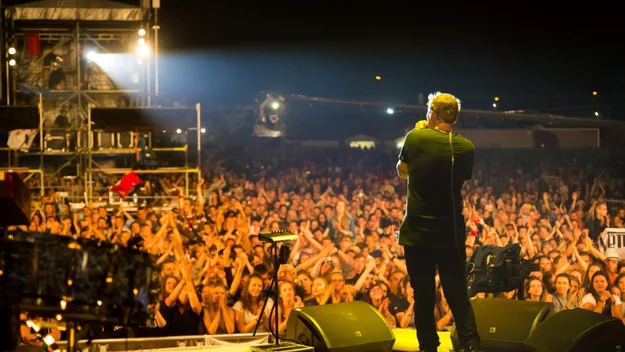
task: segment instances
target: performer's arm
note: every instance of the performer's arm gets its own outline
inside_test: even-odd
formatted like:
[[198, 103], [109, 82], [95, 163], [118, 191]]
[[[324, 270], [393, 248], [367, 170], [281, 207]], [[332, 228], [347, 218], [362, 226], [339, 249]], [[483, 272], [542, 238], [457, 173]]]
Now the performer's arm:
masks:
[[408, 164], [400, 160], [399, 160], [396, 167], [399, 177], [403, 179], [408, 179]]

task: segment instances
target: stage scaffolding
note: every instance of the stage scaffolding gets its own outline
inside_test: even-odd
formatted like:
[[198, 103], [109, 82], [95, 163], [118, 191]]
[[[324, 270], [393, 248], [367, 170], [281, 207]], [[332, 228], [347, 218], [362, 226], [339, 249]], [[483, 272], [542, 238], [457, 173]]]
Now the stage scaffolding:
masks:
[[[86, 192], [85, 202], [93, 199], [93, 175], [98, 172], [110, 175], [125, 174], [131, 170], [127, 168], [100, 168], [98, 158], [131, 155], [137, 153], [137, 147], [132, 145], [121, 146], [121, 141], [104, 147], [95, 141], [112, 128], [101, 121], [94, 123], [91, 117], [93, 109], [109, 108], [111, 116], [130, 110], [142, 115], [142, 108], [151, 108], [153, 98], [158, 96], [158, 30], [157, 15], [160, 5], [160, 1], [142, 1], [143, 6], [134, 6], [106, 0], [40, 0], [25, 4], [2, 8], [2, 36], [5, 55], [0, 58], [4, 66], [3, 95], [6, 106], [0, 108], [0, 129], [38, 129], [39, 146], [25, 151], [0, 147], [1, 152], [9, 152], [8, 165], [0, 170], [26, 173], [28, 178], [40, 174], [40, 194], [45, 195], [45, 176], [56, 176], [65, 168], [77, 162], [76, 176], [84, 177]], [[189, 163], [189, 142], [185, 139], [183, 146], [170, 148], [151, 148], [153, 131], [165, 129], [167, 123], [174, 124], [178, 121], [166, 121], [162, 123], [143, 124], [140, 128], [127, 119], [115, 132], [149, 134], [150, 152], [171, 152], [184, 154], [184, 165], [179, 167], [157, 167], [150, 170], [132, 170], [138, 174], [153, 174], [176, 173], [185, 175], [185, 194], [189, 194], [189, 174], [199, 173], [201, 165], [200, 104], [195, 109], [194, 123], [175, 127], [197, 132], [197, 162]], [[95, 60], [89, 57], [90, 52], [126, 56], [129, 63], [127, 82], [114, 81]], [[10, 128], [7, 120], [18, 120], [14, 111], [34, 105], [38, 107], [39, 121]], [[71, 135], [78, 140], [71, 146], [50, 148], [48, 144], [49, 137], [58, 139]], [[39, 166], [31, 168], [20, 167], [19, 158], [37, 155]], [[151, 53], [148, 57], [140, 55], [140, 45], [145, 45]], [[52, 82], [52, 71], [63, 77], [61, 83]], [[70, 121], [64, 127], [57, 124], [59, 115]], [[159, 109], [152, 109], [144, 113], [160, 115]], [[56, 164], [49, 161], [53, 158], [57, 158]], [[50, 166], [57, 168], [50, 173]], [[181, 114], [190, 114], [182, 109]]]
[[[44, 156], [45, 152], [44, 147], [44, 142], [43, 127], [44, 123], [43, 106], [43, 97], [40, 93], [37, 108], [39, 117], [37, 136], [39, 140], [39, 146], [38, 150], [39, 160], [39, 167], [35, 168], [28, 168], [16, 166], [12, 166], [13, 161], [13, 157], [18, 158], [20, 150], [6, 147], [0, 148], [0, 151], [8, 153], [8, 165], [5, 167], [0, 167], [0, 172], [14, 172], [27, 175], [23, 181], [28, 181], [33, 175], [39, 175], [40, 195], [43, 196], [45, 192], [44, 167]], [[5, 115], [5, 122], [8, 120]], [[0, 125], [0, 130], [4, 127]]]
[[[157, 128], [178, 128], [185, 131], [184, 145], [180, 147], [162, 148], [152, 146], [152, 136], [150, 135], [144, 149], [155, 153], [162, 152], [171, 152], [184, 153], [184, 166], [178, 167], [159, 167], [152, 169], [108, 168], [101, 167], [94, 159], [97, 154], [110, 155], [114, 154], [121, 155], [135, 154], [138, 150], [137, 148], [121, 148], [99, 149], [93, 148], [95, 133], [93, 126], [99, 124], [93, 118], [93, 106], [89, 104], [87, 114], [87, 128], [86, 133], [89, 147], [83, 149], [86, 156], [86, 170], [84, 179], [87, 187], [87, 198], [91, 201], [93, 197], [94, 174], [98, 172], [109, 175], [122, 175], [132, 171], [138, 174], [183, 174], [185, 181], [185, 196], [189, 196], [190, 174], [197, 174], [199, 180], [201, 176], [201, 106], [198, 102], [195, 106], [194, 126], [190, 125], [190, 119], [180, 118], [170, 119], [169, 116], [180, 113], [180, 116], [192, 109], [184, 108], [120, 109], [110, 109], [112, 115], [126, 111], [145, 113], [141, 122], [137, 120], [130, 122], [131, 130], [144, 130], [146, 123], [152, 126], [152, 131]], [[189, 131], [196, 133], [197, 144], [195, 166], [191, 164], [189, 158]], [[159, 119], [173, 120], [158, 124]], [[166, 116], [156, 116], [160, 112], [165, 112]], [[113, 118], [107, 119], [114, 124]], [[123, 115], [117, 118], [124, 119]], [[123, 130], [124, 127], [116, 127]]]
[[[3, 27], [5, 53], [9, 53], [9, 48], [13, 48], [13, 54], [5, 56], [6, 105], [21, 105], [34, 90], [44, 90], [44, 107], [46, 122], [61, 114], [66, 115], [76, 126], [83, 125], [87, 118], [86, 108], [88, 104], [112, 107], [132, 107], [150, 105], [153, 89], [151, 76], [156, 74], [151, 66], [152, 61], [157, 62], [156, 57], [140, 58], [145, 63], [132, 68], [134, 77], [127, 78], [131, 84], [121, 84], [111, 79], [88, 55], [92, 52], [102, 54], [134, 54], [139, 40], [143, 40], [147, 46], [157, 53], [158, 42], [153, 40], [155, 30], [149, 30], [151, 25], [158, 25], [153, 21], [155, 9], [127, 5], [111, 1], [101, 0], [44, 0], [3, 8]], [[59, 84], [52, 84], [56, 72], [62, 78]], [[139, 33], [139, 29], [147, 29], [143, 38]], [[13, 65], [9, 65], [9, 59], [14, 59]]]
[[[50, 151], [45, 148], [44, 136], [47, 129], [43, 124], [45, 111], [42, 107], [43, 96], [40, 94], [38, 108], [39, 121], [37, 131], [38, 147], [32, 147], [26, 151], [18, 149], [0, 148], [0, 151], [9, 152], [9, 164], [5, 167], [0, 167], [0, 171], [16, 172], [27, 174], [26, 180], [35, 175], [40, 175], [40, 195], [45, 195], [45, 176], [56, 176], [63, 169], [69, 166], [78, 158], [77, 176], [83, 176], [86, 190], [86, 201], [91, 202], [93, 198], [94, 173], [102, 173], [108, 175], [123, 175], [132, 171], [138, 174], [183, 174], [185, 181], [185, 195], [189, 196], [190, 175], [196, 174], [201, 178], [201, 140], [201, 105], [197, 103], [194, 109], [186, 108], [166, 108], [106, 109], [95, 122], [92, 118], [93, 105], [88, 105], [86, 130], [81, 128], [67, 130], [76, 133], [78, 141], [74, 149], [70, 149], [63, 151]], [[171, 152], [184, 154], [184, 165], [176, 167], [163, 167], [157, 166], [151, 169], [140, 169], [107, 167], [100, 167], [97, 157], [124, 156], [130, 156], [147, 151], [157, 154], [165, 152]], [[116, 130], [128, 132], [141, 131], [149, 136], [143, 148], [136, 146], [132, 148], [118, 148], [115, 144], [107, 148], [99, 147], [95, 142], [99, 133], [113, 134]], [[164, 128], [176, 129], [184, 130], [184, 141], [181, 146], [169, 147], [152, 147], [152, 132]], [[19, 161], [20, 155], [25, 156], [39, 156], [39, 164], [38, 168], [29, 168], [12, 165], [11, 158], [14, 154]], [[46, 174], [46, 157], [70, 157], [65, 163], [56, 166], [56, 171]], [[109, 121], [113, 127], [118, 121], [120, 126], [114, 128], [113, 132], [101, 132], [95, 129], [103, 119]], [[196, 137], [196, 159], [194, 163], [190, 158], [189, 139], [194, 133]], [[140, 119], [129, 121], [125, 124], [120, 123], [129, 113], [140, 114]], [[34, 124], [24, 126], [24, 128], [34, 128]], [[103, 126], [105, 130], [109, 126]]]

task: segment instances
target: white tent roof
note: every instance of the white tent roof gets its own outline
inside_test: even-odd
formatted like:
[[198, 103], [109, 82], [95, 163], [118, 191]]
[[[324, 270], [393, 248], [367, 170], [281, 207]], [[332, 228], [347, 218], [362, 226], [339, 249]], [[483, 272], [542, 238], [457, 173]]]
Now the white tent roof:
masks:
[[146, 9], [113, 1], [105, 0], [42, 0], [7, 8], [7, 16], [13, 20], [34, 21], [143, 21]]

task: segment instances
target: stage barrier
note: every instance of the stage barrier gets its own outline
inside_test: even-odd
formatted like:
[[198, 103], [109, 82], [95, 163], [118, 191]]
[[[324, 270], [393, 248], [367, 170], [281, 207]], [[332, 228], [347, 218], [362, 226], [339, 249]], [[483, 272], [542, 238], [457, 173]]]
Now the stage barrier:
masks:
[[[258, 333], [254, 336], [249, 334], [200, 335], [198, 336], [186, 336], [170, 337], [148, 338], [109, 339], [93, 340], [89, 346], [86, 339], [78, 342], [79, 350], [93, 352], [126, 351], [159, 350], [183, 347], [186, 349], [201, 349], [208, 346], [247, 346], [268, 343], [272, 341], [269, 333]], [[67, 344], [66, 340], [57, 342], [61, 351], [65, 351]]]

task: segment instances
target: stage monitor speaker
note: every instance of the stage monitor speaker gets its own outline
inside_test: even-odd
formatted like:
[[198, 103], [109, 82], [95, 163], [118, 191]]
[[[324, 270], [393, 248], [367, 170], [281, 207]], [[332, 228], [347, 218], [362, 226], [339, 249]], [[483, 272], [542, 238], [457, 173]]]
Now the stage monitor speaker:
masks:
[[295, 340], [305, 345], [313, 347], [316, 352], [343, 352], [348, 351], [371, 352], [391, 352], [395, 342], [395, 337], [386, 320], [377, 309], [366, 303], [357, 301], [352, 302], [300, 308], [293, 310], [289, 316], [287, 323], [286, 335], [287, 339]]
[[526, 342], [527, 350], [534, 352], [604, 352], [621, 351], [625, 346], [625, 326], [621, 320], [583, 309], [562, 310], [549, 318], [532, 333]]
[[[483, 350], [488, 351], [496, 351], [525, 352], [525, 343], [533, 330], [545, 320], [552, 306], [548, 303], [500, 299], [477, 299], [470, 299], [474, 311]], [[457, 332], [454, 325], [451, 334], [452, 345], [456, 351], [460, 349]]]

